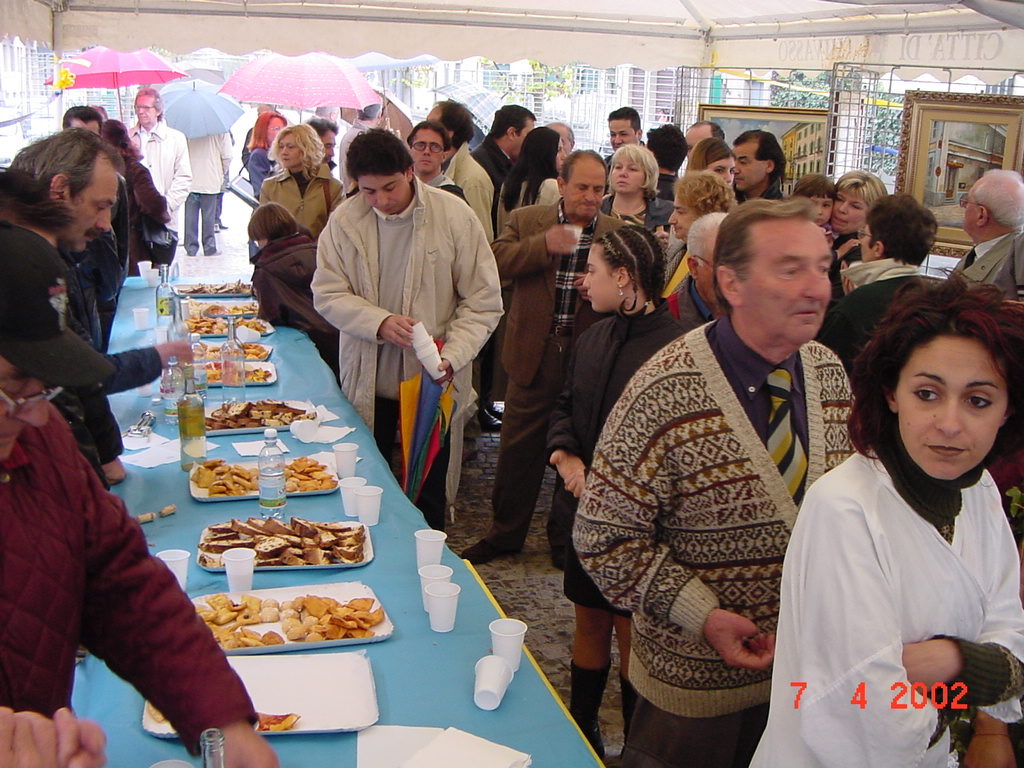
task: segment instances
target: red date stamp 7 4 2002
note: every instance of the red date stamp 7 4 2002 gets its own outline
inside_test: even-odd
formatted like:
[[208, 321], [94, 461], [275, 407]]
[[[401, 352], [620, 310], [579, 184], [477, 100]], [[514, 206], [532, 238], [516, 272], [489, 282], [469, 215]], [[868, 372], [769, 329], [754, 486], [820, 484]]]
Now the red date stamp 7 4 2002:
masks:
[[[889, 689], [895, 693], [889, 703], [889, 709], [922, 709], [929, 705], [939, 709], [965, 710], [969, 707], [963, 700], [969, 691], [967, 685], [961, 681], [948, 684], [939, 682], [929, 686], [924, 683], [909, 683], [900, 681], [893, 684]], [[851, 705], [866, 709], [868, 705], [866, 682], [859, 682], [850, 700]], [[794, 701], [794, 708], [799, 710], [802, 696], [809, 685], [804, 682], [790, 682], [791, 687], [797, 688]]]

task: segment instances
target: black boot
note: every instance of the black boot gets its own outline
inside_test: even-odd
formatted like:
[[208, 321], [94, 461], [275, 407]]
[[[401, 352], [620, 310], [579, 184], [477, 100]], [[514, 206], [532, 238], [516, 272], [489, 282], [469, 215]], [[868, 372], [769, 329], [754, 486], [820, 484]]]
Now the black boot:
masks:
[[627, 679], [620, 674], [621, 698], [621, 708], [623, 716], [624, 726], [624, 743], [628, 741], [631, 719], [636, 706], [638, 696], [636, 690]]
[[599, 757], [603, 758], [605, 753], [600, 731], [599, 711], [609, 672], [610, 666], [596, 670], [581, 668], [572, 662], [571, 667], [571, 698], [569, 706], [570, 713]]

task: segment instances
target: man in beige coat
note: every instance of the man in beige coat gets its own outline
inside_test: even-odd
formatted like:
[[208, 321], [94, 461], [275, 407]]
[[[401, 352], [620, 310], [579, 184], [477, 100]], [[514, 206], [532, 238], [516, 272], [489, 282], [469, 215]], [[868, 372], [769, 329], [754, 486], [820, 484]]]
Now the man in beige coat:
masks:
[[342, 390], [371, 429], [384, 457], [392, 456], [398, 414], [398, 384], [423, 370], [411, 348], [412, 326], [421, 321], [435, 340], [442, 342], [440, 376], [442, 382], [453, 381], [456, 412], [447, 444], [427, 476], [417, 503], [430, 526], [443, 530], [449, 458], [453, 459], [450, 495], [454, 495], [460, 463], [462, 426], [472, 406], [471, 363], [497, 324], [502, 312], [497, 266], [480, 223], [466, 204], [451, 194], [420, 183], [413, 174], [411, 156], [402, 141], [386, 131], [373, 130], [354, 138], [346, 159], [347, 171], [361, 192], [336, 208], [318, 242], [317, 267], [312, 283], [315, 308], [340, 331], [340, 381]]

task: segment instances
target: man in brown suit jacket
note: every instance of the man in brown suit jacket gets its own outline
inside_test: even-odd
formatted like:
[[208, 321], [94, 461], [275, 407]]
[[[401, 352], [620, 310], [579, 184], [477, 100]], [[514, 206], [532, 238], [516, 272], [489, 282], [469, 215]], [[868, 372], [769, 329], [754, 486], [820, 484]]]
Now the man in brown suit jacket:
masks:
[[[486, 536], [461, 554], [473, 564], [485, 563], [501, 555], [521, 551], [526, 538], [546, 466], [546, 438], [550, 414], [563, 387], [566, 367], [575, 337], [603, 316], [595, 312], [581, 289], [591, 242], [605, 233], [622, 225], [622, 221], [598, 213], [606, 182], [606, 169], [600, 156], [590, 151], [573, 152], [565, 161], [557, 182], [563, 199], [554, 206], [529, 206], [514, 210], [502, 235], [492, 243], [501, 278], [514, 280], [512, 303], [508, 310], [502, 361], [509, 378], [501, 434], [501, 445], [492, 498], [493, 512], [492, 526]], [[548, 537], [554, 561], [560, 559], [569, 533], [548, 522]]]

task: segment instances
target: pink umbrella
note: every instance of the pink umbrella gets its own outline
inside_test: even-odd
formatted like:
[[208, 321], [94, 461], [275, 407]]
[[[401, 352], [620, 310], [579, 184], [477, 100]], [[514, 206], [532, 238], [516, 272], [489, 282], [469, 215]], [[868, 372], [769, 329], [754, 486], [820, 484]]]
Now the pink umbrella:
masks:
[[350, 107], [359, 109], [381, 101], [380, 97], [351, 62], [323, 52], [314, 52], [296, 56], [287, 56], [274, 53], [259, 58], [240, 67], [219, 90], [242, 101], [259, 102], [302, 109], [310, 109], [320, 106]]
[[75, 81], [71, 88], [119, 88], [134, 85], [163, 83], [182, 77], [188, 77], [187, 73], [178, 70], [161, 56], [146, 49], [141, 49], [126, 53], [101, 46], [97, 46], [62, 60], [60, 66], [75, 75]]

